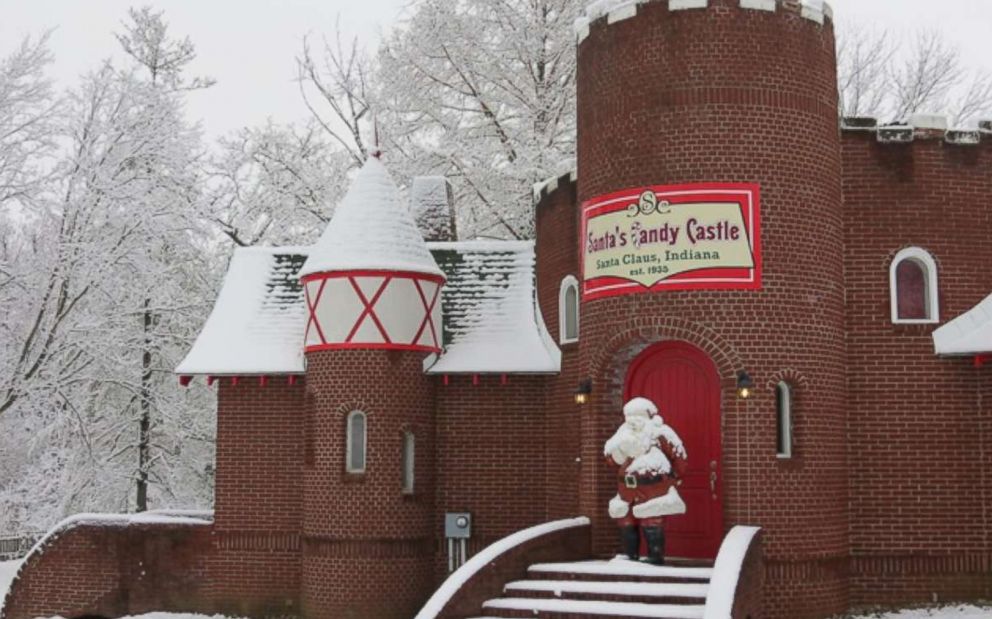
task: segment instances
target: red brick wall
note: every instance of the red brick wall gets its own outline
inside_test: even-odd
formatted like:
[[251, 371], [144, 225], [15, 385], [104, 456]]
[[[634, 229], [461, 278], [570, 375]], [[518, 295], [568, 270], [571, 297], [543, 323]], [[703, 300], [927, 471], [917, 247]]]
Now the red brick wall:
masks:
[[[423, 354], [364, 350], [308, 353], [307, 398], [312, 398], [311, 427], [313, 444], [313, 462], [304, 467], [304, 523], [302, 607], [309, 618], [409, 619], [426, 600], [433, 588], [434, 516], [434, 385], [423, 372]], [[347, 414], [357, 409], [367, 413], [367, 471], [360, 476], [345, 472], [345, 435]], [[416, 438], [416, 462], [415, 495], [402, 495], [402, 443], [404, 431], [412, 431]]]
[[[603, 553], [615, 550], [615, 533], [604, 509], [614, 490], [598, 453], [616, 424], [626, 368], [637, 353], [653, 341], [683, 339], [710, 353], [720, 372], [723, 391], [724, 510], [726, 526], [754, 523], [764, 527], [769, 582], [764, 606], [769, 617], [827, 616], [848, 607], [845, 571], [834, 567], [848, 555], [843, 256], [843, 237], [833, 29], [829, 20], [822, 26], [779, 4], [777, 13], [740, 9], [737, 0], [711, 0], [707, 9], [669, 12], [665, 2], [641, 4], [636, 17], [607, 26], [605, 19], [594, 23], [578, 50], [578, 197], [580, 201], [629, 187], [686, 182], [756, 182], [762, 187], [764, 280], [763, 290], [670, 292], [604, 299], [584, 303], [580, 351], [584, 372], [596, 379], [593, 405], [583, 408], [582, 512], [594, 517], [594, 549]], [[791, 463], [776, 459], [773, 378], [787, 375], [802, 383], [795, 415], [803, 433]], [[734, 397], [734, 374], [746, 368], [759, 387], [753, 399], [743, 404]]]
[[[580, 514], [578, 505], [580, 470], [580, 407], [574, 404], [574, 393], [583, 377], [578, 343], [560, 345], [562, 355], [561, 374], [554, 380], [548, 380], [545, 389], [547, 405], [544, 410], [545, 460], [547, 484], [547, 519], [552, 520], [570, 517]], [[559, 307], [559, 294], [562, 281], [568, 274], [579, 280], [578, 250], [574, 241], [579, 235], [578, 211], [575, 206], [577, 185], [566, 176], [559, 179], [559, 189], [548, 196], [536, 207], [536, 249], [537, 255], [536, 276], [539, 306], [550, 335], [556, 342], [560, 342]], [[580, 314], [580, 331], [583, 325]]]
[[206, 559], [210, 550], [210, 525], [133, 525], [125, 527], [106, 524], [94, 525], [81, 524], [56, 535], [47, 542], [42, 553], [29, 557], [11, 588], [5, 603], [0, 604], [3, 619], [31, 619], [35, 617], [97, 615], [112, 617], [141, 614], [153, 611], [210, 613], [213, 609], [203, 587], [207, 578]]
[[218, 402], [214, 553], [210, 560], [212, 574], [211, 593], [219, 609], [232, 614], [285, 614], [298, 609], [303, 492], [304, 400], [305, 382], [301, 376], [291, 384], [289, 377], [270, 377], [264, 386], [253, 377], [240, 379], [235, 386], [230, 378], [220, 379]]
[[849, 370], [851, 496], [852, 592], [855, 603], [926, 602], [935, 594], [942, 599], [987, 594], [992, 566], [988, 537], [988, 463], [980, 460], [990, 448], [980, 405], [980, 374], [967, 359], [940, 359], [933, 354], [932, 325], [893, 325], [890, 318], [889, 269], [894, 254], [909, 246], [919, 246], [930, 252], [938, 265], [941, 324], [967, 311], [992, 291], [992, 246], [988, 243], [992, 230], [987, 202], [992, 189], [992, 146], [987, 141], [976, 147], [951, 146], [938, 139], [919, 139], [911, 145], [881, 145], [871, 133], [846, 133], [843, 140]]
[[[470, 555], [510, 533], [547, 521], [546, 499], [548, 492], [545, 473], [547, 443], [544, 436], [545, 386], [547, 378], [539, 376], [509, 376], [505, 385], [499, 376], [480, 376], [477, 386], [471, 376], [451, 376], [448, 385], [438, 384], [437, 427], [437, 489], [438, 521], [435, 533], [443, 540], [443, 513], [464, 511], [473, 513], [473, 529], [469, 549]], [[447, 549], [439, 546], [436, 561], [439, 576], [445, 574]], [[574, 484], [573, 479], [560, 479], [553, 483]]]

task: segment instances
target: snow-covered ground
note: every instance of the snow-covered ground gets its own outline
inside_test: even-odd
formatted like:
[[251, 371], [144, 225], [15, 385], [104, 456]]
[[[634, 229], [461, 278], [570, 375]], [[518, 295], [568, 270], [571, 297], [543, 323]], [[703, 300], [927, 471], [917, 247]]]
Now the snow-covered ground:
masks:
[[951, 606], [938, 608], [914, 610], [886, 613], [876, 613], [850, 618], [853, 619], [988, 619], [992, 618], [992, 606], [979, 607], [967, 605]]
[[10, 584], [20, 567], [21, 561], [5, 561], [0, 563], [0, 608], [2, 608], [4, 599], [8, 590]]

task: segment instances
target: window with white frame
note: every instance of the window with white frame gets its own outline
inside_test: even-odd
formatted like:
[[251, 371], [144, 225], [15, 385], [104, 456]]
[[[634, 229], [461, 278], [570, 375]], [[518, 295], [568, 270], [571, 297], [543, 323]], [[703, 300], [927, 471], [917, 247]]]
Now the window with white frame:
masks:
[[367, 437], [367, 417], [365, 413], [360, 411], [353, 411], [347, 416], [346, 441], [346, 472], [351, 473], [364, 473], [366, 469]]
[[776, 403], [777, 454], [779, 458], [791, 458], [793, 449], [793, 438], [792, 409], [793, 399], [792, 389], [788, 382], [778, 382], [775, 389]]
[[562, 280], [559, 301], [559, 342], [564, 344], [577, 342], [579, 337], [579, 282], [574, 276], [569, 275]]
[[402, 459], [402, 493], [408, 495], [414, 494], [415, 482], [415, 435], [411, 432], [406, 432], [403, 434]]
[[933, 257], [926, 251], [916, 246], [900, 251], [895, 257], [890, 267], [890, 295], [892, 322], [906, 324], [923, 324], [939, 322], [939, 302], [937, 268]]

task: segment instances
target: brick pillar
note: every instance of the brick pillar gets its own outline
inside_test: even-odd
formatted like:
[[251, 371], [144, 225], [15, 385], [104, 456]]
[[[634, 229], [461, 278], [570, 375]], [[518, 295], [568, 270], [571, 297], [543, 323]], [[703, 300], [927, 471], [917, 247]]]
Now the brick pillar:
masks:
[[[434, 397], [432, 381], [422, 373], [423, 353], [373, 350], [328, 350], [308, 353], [307, 462], [304, 472], [304, 524], [302, 602], [304, 614], [310, 619], [410, 619], [433, 592], [433, 551], [434, 483], [433, 479]], [[346, 472], [346, 427], [348, 414], [357, 410], [367, 415], [367, 469], [358, 475]], [[405, 431], [415, 435], [416, 468], [414, 494], [406, 496], [402, 490], [402, 444]]]

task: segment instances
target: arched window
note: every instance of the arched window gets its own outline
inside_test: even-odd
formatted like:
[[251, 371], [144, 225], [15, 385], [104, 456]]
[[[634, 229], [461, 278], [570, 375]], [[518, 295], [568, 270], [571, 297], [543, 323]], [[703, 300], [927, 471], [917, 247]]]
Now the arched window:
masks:
[[779, 458], [792, 458], [793, 442], [792, 406], [793, 400], [791, 386], [786, 382], [779, 382], [775, 387], [776, 403], [777, 452]]
[[578, 280], [570, 275], [563, 279], [560, 287], [559, 308], [559, 339], [561, 344], [573, 343], [579, 340], [579, 287]]
[[912, 247], [900, 251], [893, 260], [890, 269], [890, 294], [892, 323], [939, 323], [938, 278], [936, 264], [931, 255], [923, 249]]
[[415, 435], [411, 432], [405, 432], [403, 435], [402, 468], [402, 493], [407, 495], [414, 494], [415, 482]]
[[367, 415], [360, 411], [354, 411], [348, 414], [347, 423], [346, 471], [350, 473], [364, 473], [366, 469], [367, 435]]

